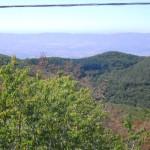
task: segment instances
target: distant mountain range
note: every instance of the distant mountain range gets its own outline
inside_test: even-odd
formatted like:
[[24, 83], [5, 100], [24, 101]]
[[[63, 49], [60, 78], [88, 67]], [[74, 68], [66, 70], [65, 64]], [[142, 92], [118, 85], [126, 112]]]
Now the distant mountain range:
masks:
[[[107, 101], [115, 103], [127, 104], [137, 106], [150, 108], [150, 57], [144, 57], [133, 55], [117, 52], [107, 52], [105, 53], [80, 59], [69, 59], [54, 57], [43, 58], [37, 59], [35, 58], [22, 60], [18, 59], [18, 63], [20, 67], [27, 66], [31, 67], [31, 75], [34, 75], [37, 70], [41, 72], [45, 77], [54, 76], [60, 74], [70, 75], [74, 78], [79, 81], [79, 83], [83, 86], [89, 87], [93, 92], [93, 96], [98, 100], [103, 99], [103, 95]], [[10, 61], [10, 57], [4, 55], [0, 55], [0, 66], [6, 64]]]
[[8, 55], [15, 55], [20, 58], [24, 58], [39, 57], [43, 52], [49, 57], [55, 56], [59, 57], [78, 58], [90, 56], [102, 53], [108, 51], [119, 51], [127, 53], [130, 53], [142, 56], [150, 56], [150, 33], [129, 33], [107, 34], [77, 34], [57, 33], [53, 33], [31, 34], [7, 34], [1, 33], [0, 36], [0, 53]]

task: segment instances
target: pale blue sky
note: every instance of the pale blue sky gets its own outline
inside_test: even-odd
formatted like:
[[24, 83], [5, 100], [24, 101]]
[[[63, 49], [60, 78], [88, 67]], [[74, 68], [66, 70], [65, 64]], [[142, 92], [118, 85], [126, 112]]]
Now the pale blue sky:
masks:
[[[22, 8], [0, 9], [0, 32], [15, 33], [21, 33], [54, 32], [61, 32], [82, 33], [80, 32], [89, 33], [101, 33], [124, 32], [150, 32], [150, 6], [125, 6], [117, 7], [106, 6], [104, 7], [84, 7], [78, 8], [80, 7], [70, 8]], [[72, 3], [105, 2], [120, 2], [120, 0], [0, 0], [0, 5], [11, 4], [43, 4]], [[150, 0], [121, 0], [121, 2], [128, 2], [126, 1], [132, 2], [137, 1], [146, 2], [150, 2]]]

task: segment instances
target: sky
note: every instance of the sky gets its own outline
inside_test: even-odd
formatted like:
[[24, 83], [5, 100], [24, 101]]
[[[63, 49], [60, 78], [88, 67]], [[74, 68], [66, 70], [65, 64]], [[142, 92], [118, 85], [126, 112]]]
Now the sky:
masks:
[[[133, 32], [150, 33], [150, 6], [120, 6], [122, 7], [114, 6], [107, 6], [103, 7], [86, 7], [64, 8], [18, 8], [0, 9], [0, 33], [33, 33], [54, 32], [80, 33], [104, 33]], [[120, 2], [120, 0], [0, 0], [0, 5], [23, 4], [47, 4], [70, 3], [88, 3], [93, 2], [91, 3], [98, 2]], [[135, 2], [133, 1], [140, 2], [138, 1], [145, 2], [150, 2], [150, 0], [121, 0], [121, 2]]]

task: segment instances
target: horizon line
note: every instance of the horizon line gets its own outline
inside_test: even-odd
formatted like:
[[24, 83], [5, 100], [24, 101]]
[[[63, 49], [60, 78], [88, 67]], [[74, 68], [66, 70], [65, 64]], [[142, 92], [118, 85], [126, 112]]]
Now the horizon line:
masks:
[[[142, 57], [149, 58], [150, 56], [150, 55], [140, 55], [132, 53], [127, 52], [117, 51], [113, 50], [115, 51], [111, 50], [113, 51], [109, 50], [111, 51], [107, 51], [103, 52], [88, 56], [81, 57], [77, 57], [73, 58], [74, 57], [68, 57], [54, 56], [47, 56], [45, 55], [46, 58], [54, 58], [69, 59], [76, 59], [74, 60], [78, 59], [76, 60], [81, 59], [92, 57], [99, 55], [102, 55], [106, 53], [119, 53], [129, 55], [137, 56], [138, 57]], [[0, 52], [0, 57], [2, 55], [7, 57], [11, 57], [16, 56], [16, 58], [21, 60], [32, 59], [38, 59], [42, 56], [39, 55], [38, 57], [30, 57], [22, 58], [18, 57], [15, 55], [14, 54], [12, 55], [1, 53]]]
[[150, 32], [133, 32], [135, 31], [131, 32], [130, 31], [128, 32], [0, 32], [0, 34], [150, 34]]

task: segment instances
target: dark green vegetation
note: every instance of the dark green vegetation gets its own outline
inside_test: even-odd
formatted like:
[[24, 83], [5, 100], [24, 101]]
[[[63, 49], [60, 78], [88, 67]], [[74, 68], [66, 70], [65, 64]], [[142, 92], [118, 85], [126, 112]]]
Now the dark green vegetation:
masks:
[[106, 92], [107, 93], [107, 97], [109, 97], [112, 102], [129, 104], [135, 106], [140, 106], [150, 108], [150, 58], [145, 58], [144, 60], [131, 67], [120, 71], [116, 73], [117, 72], [113, 72], [112, 75], [109, 75], [109, 84], [108, 88]]
[[10, 62], [11, 58], [5, 55], [1, 55], [0, 53], [0, 66], [8, 64]]
[[[47, 77], [55, 75], [59, 73], [73, 76], [76, 80], [80, 81], [81, 85], [88, 87], [93, 91], [93, 95], [97, 100], [101, 99], [105, 97], [107, 101], [120, 104], [127, 104], [135, 106], [145, 107], [150, 108], [150, 57], [140, 57], [128, 54], [117, 52], [108, 52], [103, 54], [81, 59], [72, 59], [54, 58], [50, 58], [42, 57], [39, 59], [28, 59], [20, 61], [21, 66], [30, 66], [32, 69], [32, 74], [38, 70]], [[9, 60], [6, 56], [4, 60]]]

